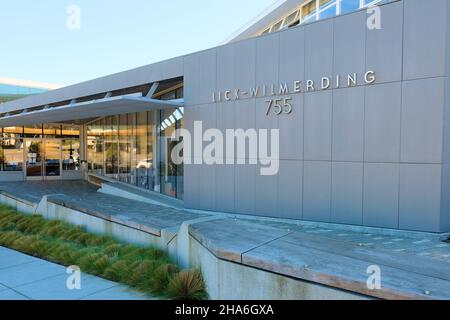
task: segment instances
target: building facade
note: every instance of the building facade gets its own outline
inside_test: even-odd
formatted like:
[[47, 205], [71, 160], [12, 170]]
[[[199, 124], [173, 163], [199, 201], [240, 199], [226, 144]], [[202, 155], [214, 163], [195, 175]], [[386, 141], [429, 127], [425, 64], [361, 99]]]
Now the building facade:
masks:
[[[446, 0], [407, 0], [375, 1], [345, 0], [315, 1], [283, 1], [231, 37], [227, 43], [218, 47], [0, 105], [0, 123], [5, 138], [12, 134], [23, 143], [21, 174], [0, 174], [0, 179], [73, 179], [102, 177], [181, 199], [187, 208], [282, 218], [430, 232], [450, 232], [450, 118], [449, 114], [450, 32], [450, 3]], [[208, 148], [208, 141], [194, 142], [194, 153], [177, 153], [185, 162], [180, 164], [174, 153], [181, 139], [172, 133], [181, 128], [193, 133], [200, 122], [203, 132], [216, 129], [224, 133], [229, 129], [279, 130], [278, 172], [273, 175], [260, 175], [265, 158], [255, 161], [250, 153], [244, 155], [224, 153], [224, 161], [215, 162], [195, 150]], [[60, 142], [61, 150], [47, 149], [47, 144], [55, 139]], [[81, 169], [85, 160], [86, 170]]]
[[[48, 177], [58, 174], [60, 169], [52, 163], [61, 158], [61, 154], [53, 155], [56, 143], [51, 143], [51, 139], [63, 137], [62, 129], [66, 138], [79, 140], [79, 133], [70, 131], [64, 128], [46, 124], [42, 125], [25, 126], [17, 126], [1, 128], [0, 159], [0, 176], [3, 181], [16, 180], [24, 179], [24, 173], [28, 170], [30, 179], [38, 174], [36, 172], [41, 170], [40, 165], [41, 161], [36, 152], [25, 153], [26, 148], [30, 150], [43, 148], [35, 138], [38, 137], [48, 137], [48, 142], [44, 145], [48, 150], [49, 161], [47, 165]], [[59, 88], [59, 86], [50, 84], [6, 78], [0, 78], [0, 103], [4, 103], [23, 98], [31, 95], [35, 95]], [[63, 150], [65, 159], [71, 143], [60, 140], [56, 149]], [[31, 159], [28, 168], [25, 165], [27, 158]], [[65, 162], [64, 166], [67, 170], [70, 166]], [[26, 139], [25, 146], [23, 140]]]

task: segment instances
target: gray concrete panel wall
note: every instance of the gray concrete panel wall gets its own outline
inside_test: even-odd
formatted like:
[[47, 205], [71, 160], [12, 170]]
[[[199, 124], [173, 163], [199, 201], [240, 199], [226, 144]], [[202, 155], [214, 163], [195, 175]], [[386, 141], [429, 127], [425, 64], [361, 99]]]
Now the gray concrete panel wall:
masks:
[[[366, 27], [367, 13], [362, 11], [223, 46], [188, 56], [184, 59], [186, 114], [186, 127], [190, 128], [194, 120], [203, 120], [206, 127], [215, 122], [217, 129], [280, 129], [280, 170], [276, 176], [260, 176], [260, 165], [186, 165], [185, 203], [188, 207], [245, 214], [390, 228], [437, 232], [450, 231], [450, 175], [450, 133], [448, 66], [449, 5], [447, 0], [402, 0], [381, 6], [382, 29], [370, 30]], [[244, 97], [213, 103], [212, 93], [238, 89], [246, 91], [257, 86], [287, 83], [291, 86], [293, 113], [285, 115], [266, 114], [266, 97]], [[292, 94], [294, 81], [314, 80], [318, 87], [322, 77], [342, 76], [341, 81], [345, 82], [347, 74], [358, 73], [357, 86], [331, 84], [330, 88]], [[363, 75], [368, 70], [376, 71], [375, 84], [366, 85]]]
[[400, 165], [396, 163], [365, 163], [364, 168], [364, 190], [363, 225], [374, 227], [382, 227], [395, 229], [399, 227], [399, 193]]
[[441, 230], [450, 230], [450, 78], [449, 80], [450, 74], [450, 4], [447, 4], [447, 12], [446, 45], [446, 67], [445, 90], [444, 120], [443, 149], [443, 157], [442, 180], [441, 215]]
[[303, 219], [311, 221], [331, 222], [331, 205], [332, 183], [332, 165], [331, 161], [304, 161], [303, 186]]
[[[442, 178], [442, 184], [441, 211], [441, 230], [450, 230], [450, 79], [446, 76], [445, 85], [445, 95], [444, 118], [444, 122], [443, 155]], [[448, 36], [448, 41], [450, 41], [450, 33]]]
[[369, 70], [377, 70], [378, 83], [388, 83], [402, 80], [403, 46], [403, 2], [399, 2], [394, 4], [386, 5], [382, 7], [382, 28], [373, 32], [366, 29], [366, 68]]
[[408, 80], [433, 77], [442, 77], [445, 73], [446, 40], [447, 12], [448, 0], [429, 0], [425, 1], [409, 0], [403, 0], [404, 4], [404, 26], [403, 30], [404, 34], [403, 49], [403, 79]]
[[428, 79], [423, 79], [404, 81], [402, 85], [402, 111], [401, 152], [401, 161], [409, 163], [441, 163], [442, 159], [443, 127], [444, 89], [445, 78], [430, 78]]

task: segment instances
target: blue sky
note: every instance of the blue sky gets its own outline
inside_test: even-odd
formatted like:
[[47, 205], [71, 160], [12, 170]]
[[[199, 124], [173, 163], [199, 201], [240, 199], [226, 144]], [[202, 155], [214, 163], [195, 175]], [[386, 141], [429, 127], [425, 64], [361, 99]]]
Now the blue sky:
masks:
[[[236, 30], [274, 2], [274, 0], [122, 0], [41, 0], [37, 1], [25, 0], [7, 0], [0, 3], [0, 77], [5, 77], [39, 81], [67, 85], [87, 80], [215, 46]], [[77, 5], [81, 10], [81, 30], [69, 30], [67, 23], [68, 16], [67, 9], [71, 5]]]

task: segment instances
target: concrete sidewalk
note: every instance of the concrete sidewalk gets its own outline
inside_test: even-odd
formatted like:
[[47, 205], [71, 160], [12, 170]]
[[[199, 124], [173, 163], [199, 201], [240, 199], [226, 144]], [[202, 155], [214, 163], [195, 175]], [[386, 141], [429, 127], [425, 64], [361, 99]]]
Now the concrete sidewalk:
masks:
[[66, 285], [66, 281], [70, 275], [66, 273], [66, 267], [33, 257], [0, 246], [0, 300], [145, 300], [150, 298], [125, 286], [97, 277], [85, 274], [81, 274], [81, 290], [69, 290]]

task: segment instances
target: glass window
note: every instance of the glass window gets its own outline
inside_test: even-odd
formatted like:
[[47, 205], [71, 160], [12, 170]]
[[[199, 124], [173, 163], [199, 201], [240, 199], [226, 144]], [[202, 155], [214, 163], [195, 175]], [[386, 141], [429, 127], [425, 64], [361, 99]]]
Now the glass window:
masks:
[[50, 138], [56, 138], [61, 136], [61, 125], [57, 124], [44, 124], [43, 127], [43, 133], [45, 137]]
[[105, 153], [105, 176], [112, 178], [118, 178], [118, 116], [110, 116], [105, 119], [105, 133], [104, 137]]
[[271, 32], [275, 32], [280, 30], [282, 28], [283, 24], [283, 20], [280, 21], [273, 25], [272, 30], [271, 28]]
[[71, 125], [63, 124], [62, 127], [61, 136], [64, 138], [78, 138], [80, 135], [80, 130], [79, 126], [75, 125]]
[[128, 115], [119, 115], [119, 179], [121, 182], [130, 183], [131, 179], [131, 162], [132, 144], [131, 137], [130, 133], [128, 129]]
[[44, 148], [42, 139], [27, 139], [24, 144], [26, 157], [26, 173], [27, 177], [42, 177], [43, 173], [43, 160]]
[[330, 18], [336, 16], [337, 12], [337, 9], [336, 0], [320, 0], [319, 3], [320, 8], [319, 11], [319, 19], [323, 19]]
[[[177, 166], [171, 159], [172, 150], [180, 141], [170, 138], [175, 129], [183, 126], [184, 108], [134, 113], [104, 118], [87, 126], [87, 154], [90, 172], [100, 175], [104, 175], [122, 182], [175, 197], [182, 198], [184, 193], [183, 165]], [[64, 149], [64, 159], [70, 159], [76, 155], [75, 146], [70, 146], [68, 137]], [[178, 99], [183, 97], [183, 87], [161, 96], [161, 99]]]
[[24, 136], [28, 138], [41, 138], [43, 133], [43, 127], [40, 123], [39, 125], [31, 126], [26, 126], [24, 129]]
[[343, 14], [355, 11], [359, 9], [360, 7], [360, 0], [341, 0], [340, 5], [341, 6], [340, 13]]
[[142, 112], [137, 114], [136, 137], [136, 162], [137, 160], [136, 168], [137, 186], [142, 188], [149, 189], [148, 176], [148, 172], [152, 165], [151, 160], [148, 156], [148, 149], [147, 116], [147, 112]]
[[288, 15], [282, 20], [275, 23], [265, 29], [261, 34], [265, 34], [277, 31], [287, 27], [291, 27], [302, 23], [306, 23], [322, 19], [335, 17], [339, 13], [343, 14], [353, 12], [367, 6], [376, 5], [387, 3], [392, 0], [311, 0], [304, 3], [298, 11], [293, 12]]
[[78, 170], [80, 169], [80, 143], [79, 139], [62, 139], [62, 158], [63, 170], [69, 171]]
[[283, 25], [283, 27], [288, 27], [292, 24], [297, 20], [298, 11], [295, 11], [285, 18]]
[[48, 177], [57, 177], [61, 175], [61, 141], [54, 139], [47, 139], [40, 143], [43, 147], [43, 153], [44, 157], [41, 156], [44, 166], [44, 175]]
[[176, 129], [176, 123], [169, 120], [170, 116], [176, 111], [172, 109], [161, 110], [161, 124], [162, 122], [160, 133], [160, 160], [159, 167], [160, 173], [161, 193], [174, 197], [176, 197], [176, 185], [177, 169], [171, 158], [171, 151], [175, 146], [177, 142], [176, 141], [172, 141], [171, 137], [173, 133]]
[[[181, 165], [177, 165], [177, 198], [182, 199], [184, 198], [184, 166], [182, 163]], [[184, 128], [184, 118], [183, 116], [184, 112], [184, 108], [180, 108], [175, 111], [175, 112], [181, 115], [181, 117], [179, 120], [177, 116], [177, 128]], [[178, 144], [179, 142], [180, 141], [176, 142]], [[182, 158], [183, 154], [181, 154]]]
[[95, 135], [93, 130], [94, 128], [93, 127], [94, 123], [92, 123], [86, 127], [86, 139], [87, 143], [86, 148], [87, 152], [88, 170], [92, 172], [94, 171], [94, 167], [95, 149]]
[[19, 126], [21, 127], [7, 127], [3, 128], [3, 137], [6, 138], [18, 138], [23, 136], [23, 127]]
[[160, 99], [163, 100], [172, 100], [177, 98], [176, 93], [176, 91], [173, 91], [169, 92], [165, 94], [161, 95]]
[[103, 119], [96, 123], [94, 127], [95, 140], [94, 141], [95, 145], [94, 146], [95, 153], [94, 166], [94, 171], [95, 173], [100, 175], [104, 174], [104, 128], [105, 120]]
[[367, 6], [376, 5], [374, 4], [379, 5], [384, 4], [390, 1], [391, 0], [365, 0], [365, 1], [364, 5]]
[[179, 99], [180, 99], [184, 97], [184, 89], [182, 86], [180, 89], [179, 87], [176, 91], [176, 98]]
[[319, 0], [319, 8], [322, 9], [325, 7], [329, 6], [331, 4], [335, 4], [336, 2], [336, 0]]
[[0, 140], [0, 171], [4, 171], [4, 159], [3, 144], [3, 140]]
[[155, 162], [155, 154], [157, 153], [156, 144], [156, 136], [155, 123], [157, 123], [159, 117], [158, 116], [159, 112], [155, 111], [152, 111], [147, 113], [148, 119], [148, 138], [147, 142], [148, 142], [147, 150], [148, 154], [147, 161], [149, 185], [149, 189], [155, 191], [160, 192], [160, 186], [159, 186], [157, 174]]
[[128, 125], [128, 133], [131, 147], [130, 164], [130, 172], [129, 183], [133, 185], [137, 185], [137, 174], [136, 167], [137, 163], [136, 150], [136, 113], [132, 113], [127, 115]]
[[316, 12], [317, 7], [316, 0], [314, 0], [304, 5], [301, 10], [302, 18], [302, 22], [308, 22], [315, 21], [316, 19]]
[[3, 171], [23, 171], [23, 139], [9, 138], [11, 139], [3, 139], [1, 145], [1, 162]]
[[160, 115], [161, 121], [159, 136], [160, 149], [159, 165], [161, 193], [182, 199], [184, 194], [183, 165], [176, 165], [172, 156], [172, 152], [176, 145], [177, 145], [181, 142], [176, 139], [171, 139], [176, 129], [180, 128], [184, 125], [182, 116], [183, 111], [179, 109], [168, 109], [166, 110], [162, 110]]

